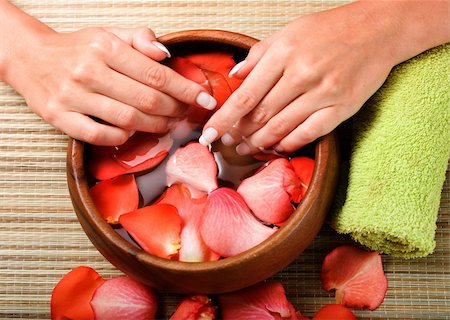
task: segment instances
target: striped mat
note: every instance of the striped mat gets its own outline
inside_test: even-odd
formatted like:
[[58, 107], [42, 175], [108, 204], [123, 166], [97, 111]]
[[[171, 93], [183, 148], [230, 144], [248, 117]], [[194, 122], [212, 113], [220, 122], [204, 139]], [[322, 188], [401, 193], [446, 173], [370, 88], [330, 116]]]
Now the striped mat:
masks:
[[[88, 265], [95, 268], [104, 278], [121, 274], [101, 256], [88, 240], [76, 219], [68, 194], [65, 175], [65, 156], [67, 145], [67, 138], [37, 117], [28, 109], [24, 100], [5, 84], [0, 85], [0, 319], [48, 319], [50, 298], [53, 287], [61, 277], [71, 269], [80, 265]], [[152, 1], [131, 0], [127, 1], [47, 1], [13, 1], [20, 7], [57, 30], [67, 32], [90, 26], [120, 26], [124, 27], [149, 26], [159, 35], [185, 29], [225, 29], [242, 33], [261, 39], [268, 36], [297, 16], [338, 6], [347, 1], [253, 1], [211, 1], [156, 0]], [[443, 192], [436, 236], [437, 246], [434, 254], [426, 258], [407, 261], [384, 256], [383, 261], [389, 284], [387, 296], [382, 306], [375, 311], [354, 311], [358, 318], [371, 319], [450, 319], [450, 172], [447, 172], [447, 179]], [[332, 303], [334, 295], [321, 290], [319, 274], [324, 255], [337, 245], [351, 242], [347, 237], [338, 235], [326, 225], [309, 249], [287, 268], [273, 277], [283, 283], [286, 288], [288, 297], [305, 315], [312, 316], [323, 304]], [[161, 293], [160, 315], [170, 314], [181, 296]]]

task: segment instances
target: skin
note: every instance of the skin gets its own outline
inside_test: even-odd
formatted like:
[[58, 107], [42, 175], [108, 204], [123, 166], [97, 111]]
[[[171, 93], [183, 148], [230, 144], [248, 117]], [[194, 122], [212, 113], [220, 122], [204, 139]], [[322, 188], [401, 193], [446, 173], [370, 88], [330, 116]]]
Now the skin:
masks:
[[216, 102], [200, 85], [186, 79], [158, 62], [168, 57], [168, 50], [156, 41], [154, 32], [147, 28], [124, 29], [120, 28], [88, 28], [69, 33], [59, 33], [18, 9], [7, 1], [0, 0], [0, 79], [9, 84], [24, 97], [30, 108], [53, 126], [73, 137], [93, 144], [104, 145], [121, 145], [137, 130], [151, 132], [165, 132], [176, 119], [184, 115], [188, 105], [195, 105], [209, 109], [214, 108]]
[[221, 137], [226, 145], [237, 144], [236, 151], [241, 154], [255, 153], [271, 147], [280, 152], [291, 152], [330, 132], [342, 122], [357, 112], [368, 98], [381, 86], [394, 66], [428, 49], [450, 41], [449, 15], [450, 1], [360, 1], [334, 9], [300, 17], [269, 38], [252, 47], [246, 60], [232, 76], [246, 79], [241, 86], [210, 119], [204, 127], [200, 142], [206, 145]]

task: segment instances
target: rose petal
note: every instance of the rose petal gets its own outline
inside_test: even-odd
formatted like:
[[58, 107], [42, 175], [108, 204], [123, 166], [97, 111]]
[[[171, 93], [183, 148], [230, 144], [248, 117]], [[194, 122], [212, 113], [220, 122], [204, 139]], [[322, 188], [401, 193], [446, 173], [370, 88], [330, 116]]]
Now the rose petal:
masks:
[[167, 181], [169, 186], [175, 183], [183, 183], [188, 187], [192, 197], [197, 198], [202, 197], [204, 192], [208, 193], [218, 188], [217, 179], [218, 168], [213, 155], [206, 146], [201, 145], [200, 143], [195, 142], [189, 144], [183, 148], [179, 148], [169, 159], [166, 167]]
[[138, 190], [135, 179], [133, 175], [122, 175], [109, 180], [104, 180], [93, 186], [90, 190], [90, 194], [96, 207], [107, 221], [108, 222], [113, 224], [118, 223], [119, 216], [124, 213], [130, 212], [135, 210], [138, 208], [139, 198]]
[[265, 320], [284, 319], [297, 320], [296, 310], [286, 298], [284, 287], [279, 283], [274, 281], [260, 283], [251, 287], [234, 292], [220, 295], [219, 300], [223, 318], [225, 320], [245, 319], [252, 320]]
[[227, 188], [219, 188], [211, 193], [208, 198], [201, 228], [201, 235], [207, 245], [215, 252], [224, 257], [228, 257], [236, 255], [257, 245], [272, 235], [276, 230], [265, 226], [257, 220], [252, 214], [242, 198], [235, 190]]
[[177, 256], [180, 245], [180, 236], [182, 225], [181, 217], [178, 215], [177, 210], [174, 206], [167, 204], [155, 204], [137, 210], [133, 212], [121, 215], [119, 219], [120, 224], [125, 228], [142, 248], [149, 253], [164, 258], [171, 259]]
[[288, 160], [283, 158], [279, 158], [270, 162], [254, 175], [244, 180], [240, 185], [237, 190], [252, 211], [259, 219], [275, 224], [285, 221], [291, 214], [295, 210], [290, 201], [297, 198], [300, 191], [300, 180], [295, 174]]
[[357, 319], [352, 312], [344, 306], [339, 304], [329, 304], [324, 306], [316, 313], [316, 314], [313, 318], [313, 320], [327, 320], [331, 319], [336, 320], [355, 320]]
[[215, 309], [212, 305], [211, 299], [206, 296], [202, 295], [193, 295], [195, 296], [185, 297], [177, 307], [173, 315], [168, 319], [171, 320], [215, 320]]
[[144, 171], [148, 171], [158, 165], [167, 155], [173, 143], [173, 140], [168, 133], [162, 136], [153, 133], [137, 132], [124, 144], [116, 147], [109, 147], [89, 145], [88, 152], [87, 167], [90, 173], [98, 180], [105, 180], [113, 178], [119, 175]]
[[349, 245], [344, 245], [336, 248], [326, 256], [322, 266], [321, 275], [323, 288], [327, 291], [332, 289], [336, 289], [336, 302], [349, 307], [375, 309], [381, 304], [384, 299], [387, 288], [387, 280], [383, 270], [381, 256], [376, 252], [368, 252]]
[[204, 242], [200, 234], [200, 227], [206, 204], [206, 193], [203, 197], [196, 199], [191, 198], [189, 190], [184, 185], [178, 184], [174, 184], [166, 190], [166, 191], [156, 203], [163, 203], [170, 204], [177, 208], [179, 214], [182, 219], [184, 225], [181, 234], [181, 247], [179, 253], [179, 260], [182, 261], [192, 262], [211, 261], [217, 260], [221, 257], [211, 250]]
[[80, 266], [67, 273], [58, 283], [53, 290], [51, 300], [51, 319], [86, 319], [84, 320], [94, 319], [94, 312], [90, 304], [94, 293], [105, 281], [94, 269], [84, 266]]
[[232, 93], [231, 89], [229, 86], [227, 81], [223, 75], [217, 72], [212, 71], [204, 69], [202, 70], [207, 78], [212, 90], [212, 94], [217, 101], [216, 110], [219, 109]]
[[300, 179], [301, 183], [301, 198], [294, 202], [299, 202], [305, 195], [311, 181], [314, 169], [315, 163], [313, 159], [306, 157], [297, 157], [290, 160], [290, 164], [291, 164], [296, 174]]
[[125, 319], [140, 320], [154, 319], [157, 308], [156, 296], [151, 289], [136, 281], [125, 276], [108, 279], [97, 289], [91, 302], [91, 305], [94, 311], [96, 320], [121, 320]]

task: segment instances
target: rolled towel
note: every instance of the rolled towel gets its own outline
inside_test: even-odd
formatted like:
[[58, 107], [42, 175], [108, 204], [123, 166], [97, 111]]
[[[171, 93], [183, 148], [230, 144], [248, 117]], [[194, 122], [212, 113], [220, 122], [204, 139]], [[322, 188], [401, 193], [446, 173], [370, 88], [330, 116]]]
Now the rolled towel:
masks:
[[330, 224], [339, 233], [350, 234], [353, 239], [373, 250], [399, 257], [408, 258], [422, 257], [432, 253], [435, 247], [435, 233], [441, 193], [450, 154], [450, 43], [427, 51], [395, 67], [382, 87], [371, 97], [360, 111], [352, 120], [351, 148], [347, 174], [342, 175], [344, 181], [340, 181], [335, 207], [330, 214]]

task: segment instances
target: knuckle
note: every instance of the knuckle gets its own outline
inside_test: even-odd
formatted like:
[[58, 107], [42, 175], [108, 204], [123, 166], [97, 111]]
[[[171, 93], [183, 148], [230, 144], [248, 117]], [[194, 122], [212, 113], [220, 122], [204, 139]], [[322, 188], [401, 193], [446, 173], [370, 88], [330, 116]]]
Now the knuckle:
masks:
[[164, 69], [161, 65], [157, 64], [144, 68], [144, 73], [143, 77], [145, 84], [157, 89], [161, 89], [165, 86], [166, 82], [166, 74]]
[[278, 115], [274, 117], [268, 122], [269, 128], [268, 128], [270, 133], [277, 138], [281, 138], [285, 136], [289, 133], [289, 123], [285, 118], [285, 117], [278, 114]]
[[149, 93], [145, 91], [137, 95], [137, 108], [146, 112], [146, 113], [150, 113], [155, 111], [158, 107], [159, 105], [159, 101], [158, 97], [154, 94]]
[[135, 128], [137, 121], [137, 112], [132, 108], [123, 108], [118, 112], [117, 117], [117, 125], [121, 127], [126, 129], [130, 129]]
[[45, 109], [42, 113], [41, 115], [44, 120], [49, 123], [55, 123], [58, 117], [61, 108], [60, 107], [59, 102], [55, 100], [50, 100], [46, 105]]
[[91, 144], [97, 145], [101, 144], [103, 140], [103, 136], [101, 132], [98, 128], [94, 127], [90, 127], [85, 129], [82, 134], [81, 139], [82, 140]]
[[324, 89], [327, 94], [332, 96], [335, 97], [340, 95], [341, 91], [341, 83], [337, 77], [333, 77], [329, 76], [325, 81], [324, 79]]
[[322, 129], [319, 125], [315, 124], [309, 124], [305, 123], [300, 127], [301, 129], [300, 134], [302, 138], [301, 138], [304, 143], [309, 143], [313, 141], [321, 135]]
[[298, 72], [292, 77], [295, 84], [301, 84], [307, 82], [307, 83], [316, 81], [320, 75], [317, 68], [315, 68], [313, 63], [304, 63], [298, 68]]
[[265, 108], [260, 105], [253, 110], [249, 116], [249, 118], [250, 122], [254, 124], [259, 126], [263, 126], [269, 120], [269, 116], [267, 112], [266, 113], [266, 108]]
[[254, 107], [258, 102], [256, 96], [248, 91], [237, 91], [236, 94], [235, 98], [236, 104], [239, 109], [242, 109], [248, 112], [249, 111], [253, 109]]
[[84, 62], [79, 62], [74, 68], [72, 71], [71, 76], [72, 80], [78, 83], [88, 83], [93, 81], [94, 75], [93, 69], [90, 63], [86, 61], [82, 61]]
[[201, 86], [197, 86], [195, 85], [194, 87], [187, 85], [181, 85], [183, 86], [179, 86], [179, 97], [183, 97], [183, 101], [187, 102], [190, 104], [196, 104], [196, 102], [197, 96], [201, 93], [199, 92], [205, 91]]
[[95, 29], [92, 35], [88, 44], [88, 46], [90, 53], [95, 54], [99, 54], [101, 55], [112, 52], [114, 48], [113, 43], [113, 39], [112, 34], [104, 30], [99, 29]]
[[164, 117], [161, 117], [154, 121], [152, 127], [152, 131], [158, 133], [166, 132], [168, 128], [168, 118]]
[[72, 81], [65, 80], [67, 81], [62, 81], [59, 86], [58, 91], [56, 95], [56, 100], [57, 98], [58, 102], [64, 105], [67, 105], [71, 103], [73, 98], [75, 89]]

